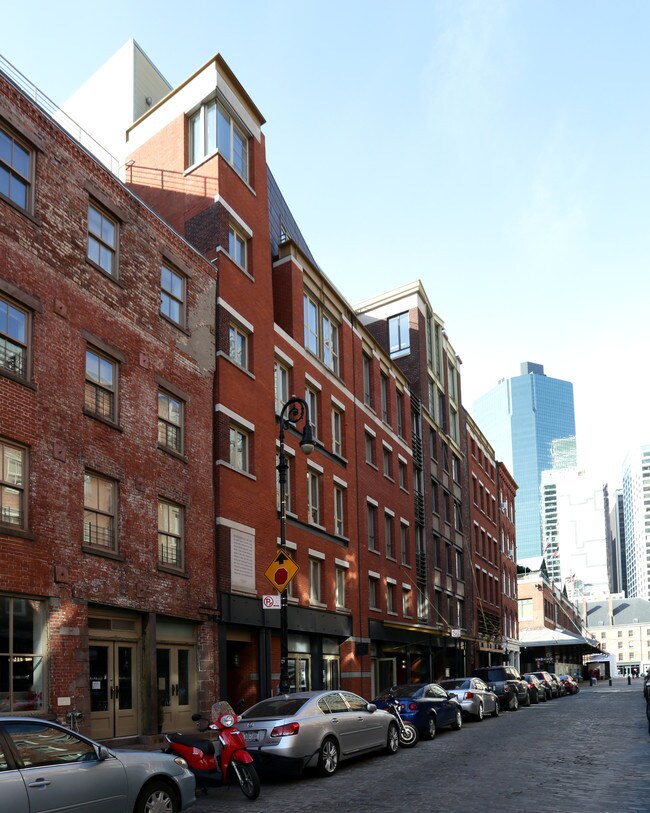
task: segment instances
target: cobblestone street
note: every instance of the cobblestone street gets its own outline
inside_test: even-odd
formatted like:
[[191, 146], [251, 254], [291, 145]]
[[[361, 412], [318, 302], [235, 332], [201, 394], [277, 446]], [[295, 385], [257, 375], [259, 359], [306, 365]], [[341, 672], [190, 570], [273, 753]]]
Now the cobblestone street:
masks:
[[640, 680], [614, 680], [611, 688], [606, 682], [594, 688], [582, 683], [580, 694], [502, 714], [498, 719], [485, 719], [482, 723], [466, 722], [460, 732], [441, 730], [432, 742], [420, 742], [413, 750], [402, 750], [393, 757], [374, 755], [342, 764], [334, 777], [322, 779], [308, 771], [301, 779], [263, 777], [260, 798], [254, 802], [247, 801], [237, 786], [210, 790], [207, 797], [200, 797], [192, 810], [196, 813], [227, 810], [231, 813], [257, 810], [297, 813], [308, 809], [355, 813], [404, 810], [425, 813], [522, 813], [529, 810], [560, 813], [646, 813], [650, 808], [650, 738]]

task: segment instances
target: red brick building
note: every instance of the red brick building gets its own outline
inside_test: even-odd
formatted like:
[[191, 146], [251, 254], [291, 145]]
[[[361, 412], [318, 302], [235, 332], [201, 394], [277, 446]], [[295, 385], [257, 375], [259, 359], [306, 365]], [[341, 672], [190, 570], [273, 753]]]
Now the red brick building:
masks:
[[196, 706], [214, 697], [214, 620], [216, 603], [211, 446], [213, 412], [211, 398], [215, 357], [213, 335], [216, 269], [156, 216], [30, 99], [35, 89], [15, 86], [0, 73], [0, 448], [2, 455], [0, 535], [0, 710], [52, 714], [62, 719], [73, 709], [83, 713], [85, 730], [101, 739], [155, 733], [162, 726], [186, 725]]
[[272, 692], [279, 677], [278, 611], [262, 609], [262, 595], [275, 592], [263, 574], [276, 554], [279, 528], [276, 492], [277, 416], [290, 396], [297, 395], [308, 403], [317, 448], [308, 459], [301, 454], [295, 433], [288, 433], [288, 545], [300, 570], [289, 588], [289, 668], [292, 685], [304, 688], [341, 685], [371, 695], [379, 685], [367, 619], [411, 619], [415, 611], [413, 507], [410, 485], [410, 427], [407, 420], [397, 427], [398, 397], [403, 416], [411, 409], [406, 379], [361, 325], [347, 302], [317, 267], [266, 164], [262, 116], [219, 55], [159, 103], [129, 130], [130, 159], [127, 179], [131, 187], [200, 249], [218, 268], [216, 329], [217, 359], [215, 382], [215, 492], [220, 622], [220, 684], [222, 695], [249, 703]]
[[474, 596], [476, 640], [473, 658], [473, 666], [483, 666], [507, 662], [518, 665], [518, 640], [516, 593], [517, 580], [514, 523], [514, 503], [516, 484], [504, 465], [496, 460], [493, 449], [469, 414], [465, 413], [466, 417], [469, 525], [468, 532]]
[[357, 310], [368, 329], [386, 349], [391, 359], [405, 374], [410, 384], [411, 395], [412, 454], [418, 597], [417, 624], [401, 631], [402, 655], [411, 666], [411, 680], [427, 680], [467, 674], [467, 646], [473, 639], [472, 595], [467, 562], [463, 487], [465, 467], [462, 445], [460, 359], [454, 351], [440, 318], [434, 311], [421, 283], [414, 282], [359, 304]]

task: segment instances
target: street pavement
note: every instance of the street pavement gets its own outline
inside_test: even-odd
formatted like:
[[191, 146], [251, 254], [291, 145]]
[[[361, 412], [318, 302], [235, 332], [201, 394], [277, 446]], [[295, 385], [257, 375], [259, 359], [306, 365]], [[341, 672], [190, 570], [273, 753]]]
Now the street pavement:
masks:
[[322, 779], [308, 770], [301, 778], [263, 777], [260, 797], [254, 803], [245, 798], [237, 785], [209, 790], [207, 796], [199, 796], [192, 813], [273, 811], [277, 813], [302, 813], [307, 809], [345, 813], [374, 813], [404, 811], [411, 813], [556, 813], [648, 813], [650, 809], [650, 740], [641, 680], [614, 679], [611, 688], [606, 681], [593, 688], [583, 682], [580, 693], [483, 720], [465, 723], [460, 731], [440, 730], [433, 741], [421, 741], [414, 749], [400, 751], [394, 756], [377, 754], [342, 763], [334, 776]]

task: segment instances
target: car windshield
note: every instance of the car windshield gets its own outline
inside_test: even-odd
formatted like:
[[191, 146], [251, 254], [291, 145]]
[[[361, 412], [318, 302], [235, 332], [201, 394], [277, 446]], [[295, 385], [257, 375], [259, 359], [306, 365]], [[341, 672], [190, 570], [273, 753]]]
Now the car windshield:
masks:
[[424, 688], [424, 684], [412, 684], [408, 685], [398, 685], [385, 690], [382, 692], [379, 699], [386, 700], [389, 694], [391, 694], [396, 697], [411, 697], [413, 698], [421, 696]]
[[439, 685], [447, 690], [456, 689], [470, 689], [470, 681], [467, 679], [457, 679], [455, 680], [445, 680], [441, 681]]
[[244, 712], [241, 716], [246, 719], [259, 718], [282, 717], [287, 717], [295, 715], [303, 705], [307, 702], [308, 698], [295, 698], [275, 697], [261, 701]]
[[499, 681], [504, 679], [504, 671], [500, 668], [496, 668], [492, 669], [485, 669], [480, 671], [480, 677], [486, 682], [490, 682]]

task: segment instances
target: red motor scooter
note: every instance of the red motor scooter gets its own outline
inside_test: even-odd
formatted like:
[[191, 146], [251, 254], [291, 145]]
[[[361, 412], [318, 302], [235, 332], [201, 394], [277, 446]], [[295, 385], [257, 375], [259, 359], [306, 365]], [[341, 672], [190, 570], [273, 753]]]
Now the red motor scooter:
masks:
[[196, 722], [200, 731], [218, 731], [218, 740], [214, 740], [180, 733], [162, 733], [166, 743], [162, 750], [184, 758], [196, 779], [197, 788], [206, 793], [208, 787], [220, 786], [231, 782], [233, 773], [246, 797], [252, 800], [256, 799], [260, 792], [260, 782], [250, 754], [246, 749], [246, 743], [242, 734], [234, 725], [240, 720], [230, 705], [225, 700], [212, 705], [212, 723], [199, 714], [192, 715], [192, 720]]

